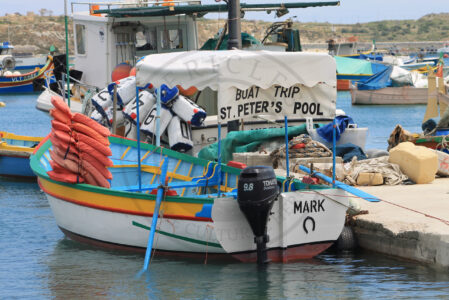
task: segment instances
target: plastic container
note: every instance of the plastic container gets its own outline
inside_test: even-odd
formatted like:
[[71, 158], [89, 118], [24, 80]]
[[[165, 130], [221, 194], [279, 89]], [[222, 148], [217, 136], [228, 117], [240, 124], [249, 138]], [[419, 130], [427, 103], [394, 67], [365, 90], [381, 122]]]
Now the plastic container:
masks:
[[[339, 139], [336, 144], [338, 145], [342, 144], [351, 143], [358, 146], [364, 150], [365, 150], [366, 141], [368, 133], [368, 128], [358, 128], [356, 124], [350, 124], [341, 135]], [[313, 119], [307, 117], [306, 122], [307, 130], [312, 139], [320, 142], [330, 149], [332, 149], [332, 143], [328, 142], [319, 136], [316, 129], [313, 126]]]

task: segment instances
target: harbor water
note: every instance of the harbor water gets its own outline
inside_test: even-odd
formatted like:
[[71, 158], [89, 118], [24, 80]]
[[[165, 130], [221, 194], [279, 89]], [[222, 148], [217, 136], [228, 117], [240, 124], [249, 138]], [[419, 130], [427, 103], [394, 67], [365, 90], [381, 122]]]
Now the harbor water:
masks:
[[[57, 226], [45, 196], [34, 181], [19, 181], [0, 177], [0, 299], [220, 299], [449, 299], [449, 273], [419, 264], [361, 250], [350, 252], [328, 251], [311, 260], [287, 264], [270, 264], [264, 268], [259, 268], [255, 265], [227, 262], [206, 261], [206, 257], [196, 260], [162, 257], [156, 252], [147, 273], [137, 276], [143, 265], [143, 254], [108, 251], [88, 246], [66, 239]], [[413, 132], [419, 132], [425, 106], [351, 106], [349, 93], [339, 93], [338, 105], [362, 127], [369, 127], [367, 148], [386, 149], [388, 136], [397, 123]], [[0, 130], [27, 135], [42, 136], [47, 134], [50, 128], [50, 119], [48, 115], [35, 109], [36, 95], [16, 95], [12, 96], [0, 96], [0, 101], [6, 102], [6, 107], [0, 108]]]

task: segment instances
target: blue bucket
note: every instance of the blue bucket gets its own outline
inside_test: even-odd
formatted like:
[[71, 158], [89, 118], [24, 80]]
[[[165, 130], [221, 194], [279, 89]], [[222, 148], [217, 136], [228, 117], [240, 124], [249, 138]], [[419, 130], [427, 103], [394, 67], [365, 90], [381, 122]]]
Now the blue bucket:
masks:
[[437, 128], [435, 135], [438, 136], [442, 136], [449, 135], [449, 128], [439, 128], [438, 130]]

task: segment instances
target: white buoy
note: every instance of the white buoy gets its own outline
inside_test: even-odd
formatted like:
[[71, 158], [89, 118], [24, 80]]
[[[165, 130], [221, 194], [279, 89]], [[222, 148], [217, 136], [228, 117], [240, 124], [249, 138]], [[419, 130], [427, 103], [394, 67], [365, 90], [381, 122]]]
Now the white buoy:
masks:
[[[157, 117], [156, 108], [156, 104], [154, 104], [152, 108], [148, 114], [144, 118], [140, 128], [141, 132], [148, 136], [152, 139], [156, 137], [156, 115]], [[163, 134], [171, 120], [173, 116], [169, 109], [162, 104], [160, 114], [160, 131], [161, 135]]]
[[105, 88], [98, 93], [93, 96], [91, 100], [96, 110], [105, 118], [109, 120], [107, 116], [106, 112], [108, 108], [113, 106], [113, 102], [112, 98], [107, 89], [108, 88]]
[[[156, 102], [156, 99], [152, 93], [148, 91], [144, 90], [139, 92], [139, 111], [141, 123], [142, 123], [142, 117], [143, 117], [147, 116], [149, 112]], [[131, 120], [136, 124], [137, 109], [136, 108], [136, 98], [135, 98], [130, 102], [128, 103], [123, 111], [124, 116], [130, 120]]]
[[167, 135], [168, 133], [169, 144], [171, 149], [180, 152], [187, 152], [193, 148], [193, 144], [192, 137], [191, 126], [177, 116], [173, 116], [168, 126]]
[[206, 113], [203, 108], [202, 108], [195, 103], [189, 99], [181, 95], [179, 95], [172, 105], [171, 110], [183, 120], [192, 125], [197, 126], [201, 126], [203, 122], [206, 117]]
[[118, 105], [126, 106], [129, 102], [135, 98], [136, 92], [136, 80], [135, 76], [130, 76], [109, 84], [107, 88], [112, 98], [114, 91], [114, 86], [117, 85], [117, 101]]
[[124, 119], [125, 131], [124, 136], [127, 138], [136, 140], [137, 138], [137, 128], [136, 124], [130, 121], [130, 120], [126, 118]]

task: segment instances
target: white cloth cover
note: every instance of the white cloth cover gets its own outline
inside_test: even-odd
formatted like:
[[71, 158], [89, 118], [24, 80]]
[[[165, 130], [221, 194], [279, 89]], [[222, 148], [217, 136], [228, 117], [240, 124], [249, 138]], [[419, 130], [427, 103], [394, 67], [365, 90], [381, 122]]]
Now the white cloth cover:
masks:
[[107, 118], [106, 112], [107, 108], [113, 105], [112, 97], [109, 93], [107, 88], [105, 88], [92, 97], [91, 101], [97, 111], [105, 118]]
[[120, 105], [124, 106], [128, 104], [131, 100], [135, 98], [136, 94], [136, 80], [135, 76], [130, 76], [109, 84], [107, 89], [111, 97], [113, 97], [114, 90], [114, 86], [117, 85], [117, 103]]
[[186, 152], [193, 148], [192, 134], [190, 125], [186, 122], [182, 120], [177, 116], [173, 116], [168, 126], [168, 132], [169, 144], [171, 149], [180, 152]]
[[[156, 136], [156, 104], [154, 104], [152, 108], [148, 114], [143, 120], [140, 127], [141, 132], [148, 136], [152, 138]], [[164, 133], [173, 116], [169, 109], [162, 105], [160, 112], [160, 136]]]
[[[142, 123], [142, 119], [147, 116], [150, 110], [154, 105], [156, 103], [156, 99], [152, 93], [146, 90], [143, 90], [139, 92], [139, 111], [140, 123]], [[136, 125], [137, 110], [136, 99], [135, 97], [132, 101], [127, 104], [123, 112], [124, 116], [130, 120], [132, 120]]]
[[201, 126], [206, 117], [206, 113], [205, 110], [189, 99], [181, 95], [179, 95], [172, 105], [171, 110], [184, 121], [195, 126]]
[[[149, 55], [139, 61], [136, 66], [137, 72], [136, 79], [137, 85], [142, 86], [151, 81], [156, 87], [166, 84], [171, 87], [179, 84], [184, 87], [196, 86], [200, 91], [207, 87], [218, 92], [218, 99], [219, 121], [238, 119], [235, 89], [246, 90], [256, 85], [262, 90], [266, 90], [277, 85], [287, 89], [297, 84], [306, 88], [304, 94], [302, 89], [295, 99], [287, 96], [278, 98], [279, 101], [292, 102], [287, 109], [282, 108], [277, 114], [299, 117], [311, 116], [289, 108], [297, 107], [307, 100], [307, 107], [313, 103], [316, 108], [320, 104], [320, 118], [330, 118], [335, 116], [336, 94], [336, 62], [330, 55], [319, 53], [256, 51], [228, 50], [226, 51], [199, 51], [177, 52]], [[271, 106], [271, 99], [263, 99], [270, 102], [268, 115], [280, 108], [275, 105]], [[245, 119], [258, 115], [257, 109], [248, 114], [244, 114]], [[253, 108], [257, 105], [248, 102]], [[233, 108], [221, 111], [228, 107]]]

